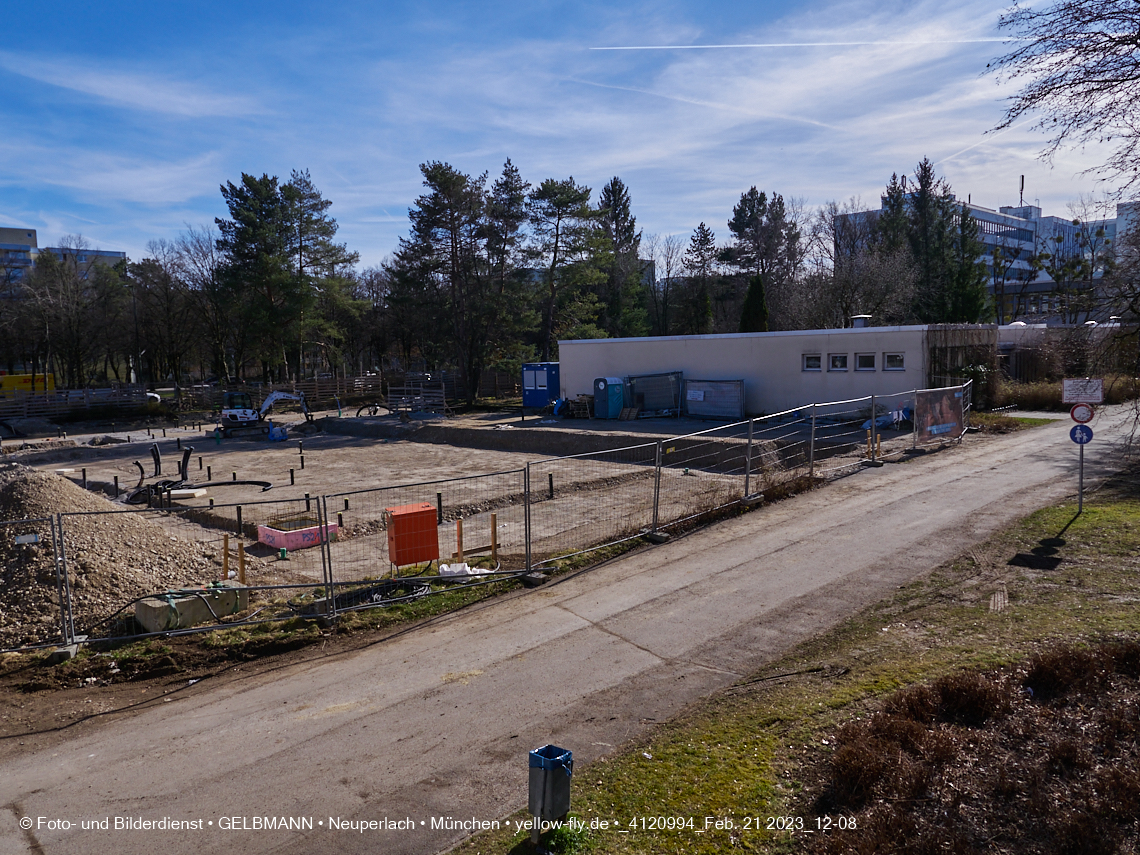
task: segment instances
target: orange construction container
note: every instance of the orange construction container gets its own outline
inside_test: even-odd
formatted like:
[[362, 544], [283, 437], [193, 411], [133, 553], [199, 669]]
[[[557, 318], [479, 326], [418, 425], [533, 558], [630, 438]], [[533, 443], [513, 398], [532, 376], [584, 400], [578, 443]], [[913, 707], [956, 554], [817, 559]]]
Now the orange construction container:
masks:
[[417, 503], [385, 509], [387, 528], [389, 561], [397, 567], [439, 559], [437, 510], [431, 503]]

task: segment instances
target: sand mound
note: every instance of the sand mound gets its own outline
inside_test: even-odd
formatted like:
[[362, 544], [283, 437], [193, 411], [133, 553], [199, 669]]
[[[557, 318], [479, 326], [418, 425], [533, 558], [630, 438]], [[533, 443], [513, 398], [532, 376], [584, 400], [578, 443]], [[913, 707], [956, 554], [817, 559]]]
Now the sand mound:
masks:
[[[0, 648], [49, 641], [59, 636], [59, 603], [49, 523], [7, 524], [1, 522], [47, 517], [57, 513], [87, 515], [63, 517], [63, 531], [76, 631], [81, 633], [134, 598], [169, 588], [203, 584], [216, 577], [217, 570], [211, 547], [174, 537], [138, 513], [128, 512], [64, 478], [7, 463], [0, 470]], [[39, 544], [16, 544], [17, 535], [38, 533]]]

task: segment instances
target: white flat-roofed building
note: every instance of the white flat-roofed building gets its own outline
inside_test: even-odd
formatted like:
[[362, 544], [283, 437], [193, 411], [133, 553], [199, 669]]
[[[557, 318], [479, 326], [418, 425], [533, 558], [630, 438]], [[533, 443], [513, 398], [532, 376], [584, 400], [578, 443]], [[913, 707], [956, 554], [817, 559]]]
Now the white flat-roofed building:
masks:
[[[965, 366], [977, 360], [966, 349], [975, 348], [996, 352], [997, 328], [992, 325], [955, 326], [919, 325], [822, 330], [558, 341], [562, 398], [592, 394], [597, 378], [682, 372], [686, 380], [717, 381], [744, 380], [745, 410], [749, 415], [771, 414], [817, 402], [837, 401], [872, 395], [888, 395], [935, 386], [950, 385], [961, 380], [937, 376], [956, 360]], [[949, 354], [955, 347], [962, 349], [960, 354]]]

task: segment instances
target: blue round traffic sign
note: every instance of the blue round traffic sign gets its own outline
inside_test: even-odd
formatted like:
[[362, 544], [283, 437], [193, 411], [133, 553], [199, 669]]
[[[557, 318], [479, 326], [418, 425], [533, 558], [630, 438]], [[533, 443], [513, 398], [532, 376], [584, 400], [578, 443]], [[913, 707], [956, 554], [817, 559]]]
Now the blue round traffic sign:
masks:
[[1093, 430], [1086, 425], [1082, 424], [1078, 424], [1071, 429], [1070, 434], [1071, 440], [1079, 445], [1087, 444], [1093, 437]]

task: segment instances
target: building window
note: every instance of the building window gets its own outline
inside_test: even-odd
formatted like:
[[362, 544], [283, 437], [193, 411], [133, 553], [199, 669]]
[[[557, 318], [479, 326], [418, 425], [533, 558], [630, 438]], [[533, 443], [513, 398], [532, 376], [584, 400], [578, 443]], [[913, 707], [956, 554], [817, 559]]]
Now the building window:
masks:
[[867, 354], [856, 354], [855, 370], [860, 371], [874, 371], [876, 367], [876, 357], [872, 352]]
[[884, 353], [883, 371], [901, 371], [905, 370], [905, 362], [903, 353]]
[[848, 354], [829, 354], [829, 371], [848, 371]]
[[821, 367], [822, 359], [821, 354], [803, 354], [803, 364], [802, 371], [821, 371]]

